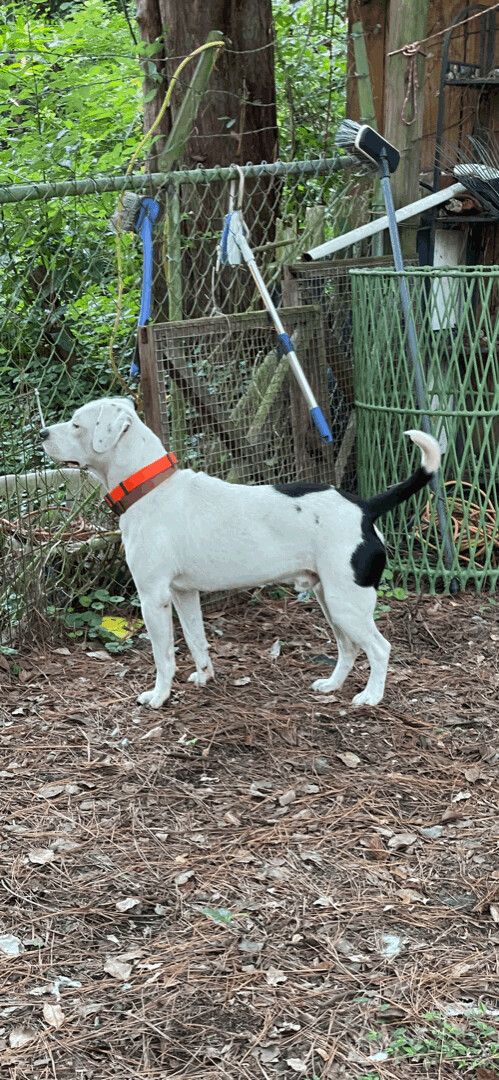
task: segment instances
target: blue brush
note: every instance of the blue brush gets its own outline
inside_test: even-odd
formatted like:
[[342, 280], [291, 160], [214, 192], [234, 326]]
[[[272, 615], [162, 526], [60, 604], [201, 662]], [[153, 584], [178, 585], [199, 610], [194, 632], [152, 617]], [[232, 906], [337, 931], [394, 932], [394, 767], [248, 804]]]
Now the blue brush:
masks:
[[[153, 227], [160, 211], [159, 203], [154, 198], [137, 196], [134, 192], [127, 191], [123, 193], [120, 205], [111, 219], [111, 224], [116, 231], [125, 232], [136, 232], [141, 238], [143, 246], [143, 274], [141, 303], [138, 321], [138, 327], [145, 326], [149, 320], [151, 304], [153, 256], [152, 233]], [[140, 365], [138, 337], [129, 374], [133, 377], [140, 375]]]

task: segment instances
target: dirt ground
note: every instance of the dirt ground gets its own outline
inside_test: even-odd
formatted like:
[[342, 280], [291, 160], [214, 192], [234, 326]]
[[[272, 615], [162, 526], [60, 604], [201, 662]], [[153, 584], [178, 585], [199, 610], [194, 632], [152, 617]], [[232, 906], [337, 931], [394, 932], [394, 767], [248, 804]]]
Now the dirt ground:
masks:
[[[36, 650], [17, 659], [16, 674], [0, 669], [1, 762], [0, 1075], [16, 1080], [188, 1077], [192, 1080], [293, 1077], [339, 1080], [466, 1076], [486, 1080], [499, 1076], [498, 1008], [499, 968], [499, 604], [475, 595], [393, 601], [379, 623], [393, 644], [385, 701], [378, 708], [351, 708], [351, 698], [366, 682], [366, 665], [360, 662], [342, 691], [325, 698], [309, 690], [313, 679], [330, 672], [333, 651], [321, 613], [312, 600], [278, 599], [264, 592], [223, 604], [206, 619], [217, 679], [202, 691], [184, 681], [192, 668], [179, 632], [178, 674], [169, 706], [155, 713], [135, 705], [136, 694], [151, 683], [152, 661], [147, 641], [116, 657], [95, 643]], [[442, 1046], [410, 1061], [406, 1050], [393, 1053], [394, 1035], [421, 1036], [427, 1012], [450, 1017], [468, 1046], [470, 1011], [481, 1003], [489, 1029], [477, 1058]]]

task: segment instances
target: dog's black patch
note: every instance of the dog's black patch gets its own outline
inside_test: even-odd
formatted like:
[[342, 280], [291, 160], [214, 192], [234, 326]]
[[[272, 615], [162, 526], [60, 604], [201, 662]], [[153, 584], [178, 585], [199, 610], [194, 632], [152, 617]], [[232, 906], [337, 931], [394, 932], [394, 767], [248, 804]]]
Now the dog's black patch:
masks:
[[372, 522], [367, 514], [363, 512], [362, 523], [362, 541], [353, 553], [350, 561], [353, 570], [355, 583], [361, 586], [378, 588], [386, 563], [386, 551], [383, 543], [375, 531]]
[[312, 493], [321, 492], [331, 490], [332, 485], [325, 483], [310, 484], [299, 482], [293, 482], [288, 484], [277, 484], [273, 485], [275, 490], [292, 498], [299, 498]]
[[315, 522], [318, 526], [320, 524], [320, 520], [318, 516], [319, 515], [315, 515]]
[[302, 507], [298, 505], [295, 508], [297, 512], [301, 512], [302, 511]]

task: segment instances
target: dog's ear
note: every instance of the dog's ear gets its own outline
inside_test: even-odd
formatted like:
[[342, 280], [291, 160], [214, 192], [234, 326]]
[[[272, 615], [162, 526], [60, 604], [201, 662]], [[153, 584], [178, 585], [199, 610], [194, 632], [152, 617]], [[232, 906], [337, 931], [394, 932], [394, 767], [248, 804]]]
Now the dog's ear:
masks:
[[92, 439], [92, 445], [95, 452], [100, 453], [106, 452], [113, 448], [132, 423], [132, 416], [128, 409], [121, 409], [117, 406], [109, 402], [103, 402], [94, 429]]

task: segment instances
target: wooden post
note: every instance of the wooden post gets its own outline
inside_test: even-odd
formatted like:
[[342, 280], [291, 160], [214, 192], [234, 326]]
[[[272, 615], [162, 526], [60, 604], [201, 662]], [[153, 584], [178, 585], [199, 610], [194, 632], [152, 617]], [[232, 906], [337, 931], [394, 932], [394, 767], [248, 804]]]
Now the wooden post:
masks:
[[[177, 322], [183, 320], [182, 275], [181, 221], [180, 197], [178, 185], [169, 184], [171, 189], [167, 195], [166, 213], [168, 217], [168, 243], [165, 251], [166, 265], [166, 277], [168, 288], [168, 313], [170, 322]], [[171, 381], [170, 393], [172, 444], [179, 460], [182, 461], [185, 447], [187, 430], [186, 417], [186, 402], [181, 389]]]
[[[357, 80], [360, 114], [360, 122], [369, 124], [373, 129], [378, 130], [365, 40], [362, 23], [355, 23], [352, 27], [352, 32]], [[372, 208], [377, 218], [385, 213], [385, 209], [380, 182], [375, 180]], [[383, 254], [383, 234], [377, 234], [372, 242], [372, 250], [374, 255], [379, 256]]]
[[146, 423], [162, 441], [165, 446], [169, 449], [169, 432], [162, 427], [159, 396], [159, 392], [153, 331], [150, 326], [139, 327], [138, 335], [141, 372], [141, 390]]
[[[423, 107], [424, 57], [419, 53], [413, 58], [407, 58], [399, 51], [393, 55], [387, 55], [386, 62], [387, 67], [385, 85], [385, 128], [383, 135], [401, 152], [401, 162], [391, 181], [396, 209], [416, 201], [420, 195], [419, 177], [420, 165], [420, 144], [423, 128]], [[425, 37], [427, 26], [428, 0], [391, 0], [389, 14], [388, 54]], [[414, 256], [416, 248], [416, 231], [413, 224], [410, 229], [402, 230], [401, 235], [402, 250], [405, 256]], [[404, 101], [409, 90], [409, 99], [404, 107]], [[411, 69], [415, 77], [410, 84]]]

